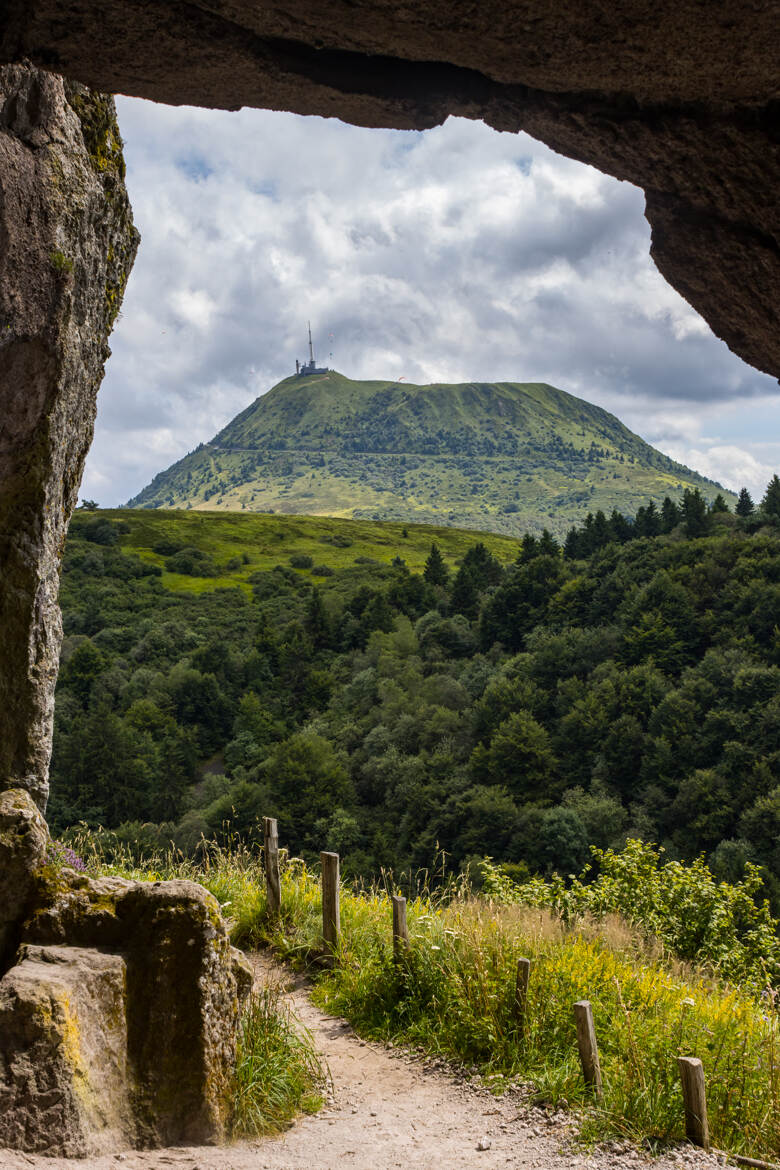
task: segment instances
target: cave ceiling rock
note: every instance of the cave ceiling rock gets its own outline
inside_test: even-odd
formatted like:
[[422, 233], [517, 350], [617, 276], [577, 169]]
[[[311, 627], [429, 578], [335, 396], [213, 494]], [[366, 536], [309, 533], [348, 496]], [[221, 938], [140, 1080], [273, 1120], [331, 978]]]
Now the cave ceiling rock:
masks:
[[780, 76], [777, 66], [778, 1], [594, 0], [586, 5], [532, 0], [398, 3], [387, 0], [263, 3], [252, 0], [112, 0], [10, 0], [0, 43], [0, 60], [24, 57], [94, 87], [169, 103], [231, 108], [251, 106], [336, 117], [359, 125], [425, 129], [451, 115], [482, 119], [500, 130], [525, 130], [556, 150], [645, 189], [654, 258], [660, 270], [739, 356], [762, 370], [780, 376], [780, 225], [778, 221]]

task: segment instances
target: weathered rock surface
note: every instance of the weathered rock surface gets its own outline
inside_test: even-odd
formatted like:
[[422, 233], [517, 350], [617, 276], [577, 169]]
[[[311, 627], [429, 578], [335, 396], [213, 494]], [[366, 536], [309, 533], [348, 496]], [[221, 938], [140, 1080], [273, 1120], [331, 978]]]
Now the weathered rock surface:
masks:
[[225, 1137], [241, 1007], [251, 987], [252, 973], [245, 957], [232, 947], [215, 897], [191, 881], [140, 882], [114, 877], [92, 878], [47, 860], [48, 833], [42, 816], [29, 793], [17, 788], [0, 794], [0, 944], [0, 1065], [0, 1146], [77, 1157], [130, 1144], [141, 1147], [181, 1143], [215, 1143]]
[[23, 948], [21, 960], [0, 982], [0, 1146], [50, 1154], [78, 1157], [125, 1148], [136, 1137], [131, 1108], [132, 1081], [127, 1058], [126, 983], [125, 962], [120, 956], [72, 947], [27, 947]]
[[124, 170], [112, 99], [24, 64], [0, 68], [0, 627], [4, 641], [0, 669], [0, 784], [26, 788], [44, 810], [47, 796], [54, 694], [62, 626], [57, 601], [59, 565], [67, 524], [76, 501], [85, 455], [92, 437], [96, 395], [109, 351], [107, 341], [138, 244], [123, 180]]
[[190, 881], [136, 882], [118, 878], [92, 879], [72, 871], [43, 871], [36, 909], [21, 930], [27, 954], [31, 947], [54, 948], [59, 954], [71, 949], [95, 948], [122, 956], [126, 971], [126, 1037], [128, 1068], [132, 1077], [133, 1145], [152, 1146], [174, 1143], [207, 1144], [224, 1139], [240, 1007], [251, 985], [251, 973], [243, 957], [231, 945], [216, 900], [200, 886]]
[[425, 128], [452, 114], [483, 119], [502, 130], [524, 129], [560, 151], [642, 186], [647, 192], [647, 215], [653, 229], [653, 255], [660, 269], [737, 353], [760, 368], [780, 375], [780, 218], [776, 196], [780, 174], [778, 143], [777, 4], [754, 0], [709, 4], [696, 0], [596, 0], [586, 5], [516, 0], [397, 3], [393, 0], [334, 0], [326, 5], [302, 0], [194, 0], [184, 5], [141, 0], [12, 0], [0, 42], [0, 60], [30, 59], [93, 86], [168, 102], [235, 108], [247, 105], [334, 116], [364, 125]]
[[44, 863], [49, 837], [44, 819], [31, 797], [25, 790], [17, 789], [0, 793], [0, 977], [14, 960], [20, 926], [29, 911], [36, 884], [36, 873]]

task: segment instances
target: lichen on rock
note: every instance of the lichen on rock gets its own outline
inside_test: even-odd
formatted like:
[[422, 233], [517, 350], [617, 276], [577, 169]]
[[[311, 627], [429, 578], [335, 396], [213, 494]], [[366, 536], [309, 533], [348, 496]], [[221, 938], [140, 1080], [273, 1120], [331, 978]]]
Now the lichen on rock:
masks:
[[75, 947], [26, 947], [22, 951], [19, 962], [0, 982], [0, 1146], [69, 1157], [112, 1151], [134, 1142], [135, 1126], [132, 1114], [132, 1072], [128, 1065], [126, 1015], [126, 972], [123, 957]]

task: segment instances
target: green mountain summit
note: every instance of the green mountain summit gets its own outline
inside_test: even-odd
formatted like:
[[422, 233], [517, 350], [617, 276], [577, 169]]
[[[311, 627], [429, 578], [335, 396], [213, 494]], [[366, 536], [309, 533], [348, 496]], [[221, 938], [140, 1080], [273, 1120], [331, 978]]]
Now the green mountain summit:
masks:
[[549, 385], [538, 383], [484, 383], [415, 385], [386, 381], [355, 382], [333, 370], [313, 375], [288, 377], [256, 400], [214, 437], [160, 474], [128, 504], [132, 507], [244, 510], [446, 524], [518, 535], [547, 527], [558, 534], [596, 509], [631, 514], [648, 500], [680, 495], [685, 487], [697, 487], [712, 497], [720, 487], [655, 450], [608, 412]]

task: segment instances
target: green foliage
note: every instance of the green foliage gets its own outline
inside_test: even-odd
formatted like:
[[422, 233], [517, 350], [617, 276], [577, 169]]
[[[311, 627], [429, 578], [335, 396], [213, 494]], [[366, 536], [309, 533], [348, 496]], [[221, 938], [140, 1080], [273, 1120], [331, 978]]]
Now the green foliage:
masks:
[[[682, 959], [708, 965], [724, 979], [751, 989], [758, 994], [780, 983], [780, 943], [777, 920], [772, 918], [767, 901], [757, 905], [756, 896], [763, 883], [756, 867], [746, 862], [745, 877], [735, 883], [718, 882], [700, 856], [687, 865], [678, 861], [662, 861], [663, 850], [630, 838], [623, 850], [591, 848], [597, 875], [593, 880], [591, 869], [565, 886], [558, 878], [548, 883], [534, 878], [524, 885], [509, 886], [502, 880], [502, 900], [552, 908], [570, 923], [586, 916], [599, 919], [615, 913], [664, 945], [668, 952]], [[486, 865], [486, 887], [492, 870]]]
[[217, 567], [211, 557], [203, 550], [193, 547], [184, 547], [174, 553], [166, 559], [165, 567], [168, 572], [188, 575], [194, 577], [214, 577], [218, 575]]
[[425, 563], [423, 574], [424, 579], [430, 584], [436, 586], [446, 586], [449, 575], [445, 564], [438, 546], [432, 543], [430, 553]]
[[766, 492], [761, 504], [762, 511], [768, 516], [776, 517], [780, 517], [780, 477], [775, 473], [767, 487]]
[[754, 504], [751, 496], [748, 490], [743, 487], [740, 491], [737, 503], [735, 507], [735, 512], [737, 516], [745, 518], [752, 514], [754, 510]]

